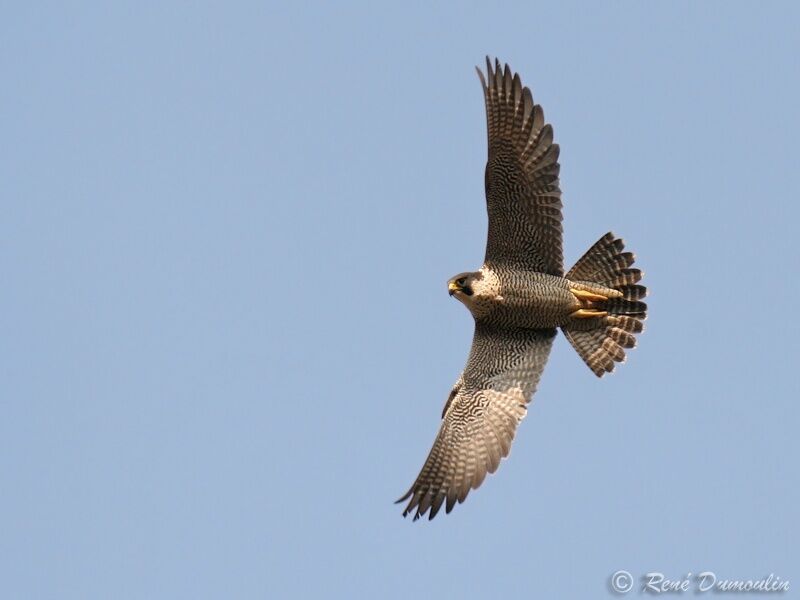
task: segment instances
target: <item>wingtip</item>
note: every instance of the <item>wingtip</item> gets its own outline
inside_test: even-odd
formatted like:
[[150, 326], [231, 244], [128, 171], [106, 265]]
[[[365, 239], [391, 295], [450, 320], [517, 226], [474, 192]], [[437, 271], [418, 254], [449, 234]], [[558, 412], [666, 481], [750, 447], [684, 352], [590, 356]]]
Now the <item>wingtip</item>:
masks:
[[487, 90], [487, 87], [486, 80], [483, 73], [480, 68], [479, 68], [476, 64], [475, 69], [480, 80], [483, 91]]
[[399, 504], [405, 502], [411, 495], [413, 491], [413, 487], [407, 491], [402, 497], [394, 501], [394, 504]]

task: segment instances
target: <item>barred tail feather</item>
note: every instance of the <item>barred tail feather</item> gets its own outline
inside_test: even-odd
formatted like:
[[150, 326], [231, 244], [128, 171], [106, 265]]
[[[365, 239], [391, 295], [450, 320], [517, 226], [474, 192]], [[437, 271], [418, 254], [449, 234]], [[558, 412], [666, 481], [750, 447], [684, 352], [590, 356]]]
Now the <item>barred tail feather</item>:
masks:
[[636, 347], [635, 335], [643, 330], [643, 321], [646, 317], [647, 305], [640, 300], [646, 297], [647, 288], [639, 283], [643, 275], [642, 271], [632, 267], [635, 257], [631, 252], [624, 252], [624, 242], [609, 232], [595, 243], [577, 262], [565, 277], [573, 282], [609, 288], [620, 294], [597, 303], [594, 308], [606, 312], [606, 316], [587, 319], [576, 319], [562, 328], [569, 341], [590, 369], [599, 377], [613, 370], [616, 362], [625, 362], [625, 349]]

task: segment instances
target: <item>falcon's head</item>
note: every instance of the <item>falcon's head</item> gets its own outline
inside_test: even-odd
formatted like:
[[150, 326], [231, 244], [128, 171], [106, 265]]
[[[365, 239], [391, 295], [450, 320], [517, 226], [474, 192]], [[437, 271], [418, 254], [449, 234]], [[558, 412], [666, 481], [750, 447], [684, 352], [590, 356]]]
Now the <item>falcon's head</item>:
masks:
[[503, 299], [500, 295], [500, 287], [498, 277], [489, 269], [484, 267], [479, 271], [462, 273], [448, 280], [448, 291], [451, 296], [455, 296], [459, 301], [467, 307], [476, 319], [485, 316]]
[[448, 292], [450, 296], [454, 296], [461, 301], [465, 302], [466, 298], [473, 296], [475, 292], [474, 285], [481, 277], [481, 272], [467, 272], [455, 276], [448, 281]]

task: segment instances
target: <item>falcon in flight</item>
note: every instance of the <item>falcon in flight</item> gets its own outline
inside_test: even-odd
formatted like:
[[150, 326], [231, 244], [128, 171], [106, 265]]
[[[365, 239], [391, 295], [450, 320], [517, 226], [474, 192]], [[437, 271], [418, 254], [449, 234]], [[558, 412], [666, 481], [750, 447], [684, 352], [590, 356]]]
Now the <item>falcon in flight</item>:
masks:
[[517, 428], [536, 389], [559, 327], [594, 375], [601, 377], [625, 358], [625, 349], [634, 347], [646, 316], [645, 287], [639, 284], [643, 272], [633, 267], [634, 254], [624, 251], [624, 242], [609, 232], [601, 238], [564, 274], [562, 248], [562, 206], [559, 182], [559, 146], [553, 143], [553, 129], [518, 76], [495, 60], [494, 69], [487, 56], [487, 73], [478, 72], [484, 93], [488, 131], [488, 159], [485, 172], [485, 189], [488, 217], [488, 233], [484, 263], [478, 271], [459, 274], [448, 281], [448, 292], [467, 307], [475, 320], [473, 343], [464, 369], [452, 389], [443, 409], [441, 426], [429, 454], [414, 484], [398, 502], [408, 501], [403, 516], [413, 513], [415, 520], [427, 513], [432, 520], [444, 504], [447, 514], [499, 467], [501, 459], [507, 456]]

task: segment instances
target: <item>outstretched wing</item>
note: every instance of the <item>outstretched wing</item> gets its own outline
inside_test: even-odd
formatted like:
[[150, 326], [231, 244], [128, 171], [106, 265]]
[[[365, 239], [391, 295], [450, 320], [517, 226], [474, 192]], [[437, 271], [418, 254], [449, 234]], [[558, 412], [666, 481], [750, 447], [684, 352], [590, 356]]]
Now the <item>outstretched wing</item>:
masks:
[[518, 74], [513, 74], [506, 63], [504, 70], [496, 60], [494, 71], [487, 56], [487, 77], [478, 69], [486, 104], [488, 136], [488, 158], [485, 174], [485, 185], [489, 223], [485, 261], [511, 264], [517, 267], [560, 276], [563, 272], [561, 193], [559, 186], [559, 146], [553, 143], [553, 131], [551, 125], [545, 123], [542, 108], [534, 103], [530, 90], [522, 85]]
[[526, 413], [526, 406], [535, 391], [548, 357], [556, 330], [501, 329], [485, 323], [477, 323], [471, 350], [464, 372], [454, 387], [446, 405], [441, 426], [425, 464], [411, 488], [398, 502], [410, 499], [404, 511], [404, 517], [416, 509], [415, 520], [430, 510], [429, 519], [434, 517], [446, 500], [446, 513], [450, 512], [457, 501], [462, 503], [471, 489], [478, 489], [487, 473], [494, 473], [502, 459], [508, 455], [518, 425]]

